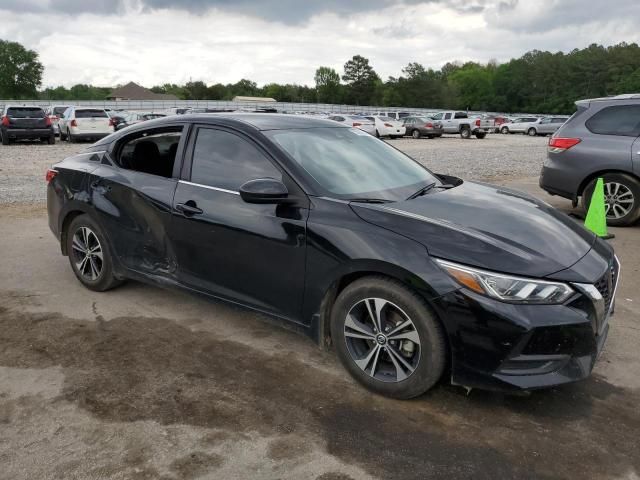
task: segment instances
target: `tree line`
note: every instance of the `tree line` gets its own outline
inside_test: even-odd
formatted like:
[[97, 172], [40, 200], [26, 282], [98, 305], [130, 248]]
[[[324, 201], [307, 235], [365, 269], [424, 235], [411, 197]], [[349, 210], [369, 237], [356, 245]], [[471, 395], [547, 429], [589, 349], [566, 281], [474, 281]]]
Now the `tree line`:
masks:
[[[504, 112], [537, 112], [567, 114], [574, 110], [574, 103], [577, 99], [640, 92], [640, 47], [636, 44], [622, 43], [607, 47], [595, 44], [566, 53], [534, 50], [506, 63], [450, 62], [436, 70], [413, 61], [403, 68], [400, 75], [383, 80], [377, 73], [366, 57], [355, 55], [345, 63], [341, 73], [330, 67], [320, 65], [314, 73], [314, 86], [271, 83], [261, 86], [246, 78], [232, 84], [207, 84], [202, 81], [191, 81], [181, 85], [167, 83], [151, 87], [153, 92], [173, 94], [183, 100], [230, 100], [236, 96], [255, 96], [270, 97], [282, 102], [322, 103], [427, 108], [448, 108]], [[39, 89], [44, 70], [37, 53], [17, 43], [0, 40], [0, 99], [34, 99], [67, 101], [80, 100], [103, 100], [112, 89], [82, 84], [71, 86]]]

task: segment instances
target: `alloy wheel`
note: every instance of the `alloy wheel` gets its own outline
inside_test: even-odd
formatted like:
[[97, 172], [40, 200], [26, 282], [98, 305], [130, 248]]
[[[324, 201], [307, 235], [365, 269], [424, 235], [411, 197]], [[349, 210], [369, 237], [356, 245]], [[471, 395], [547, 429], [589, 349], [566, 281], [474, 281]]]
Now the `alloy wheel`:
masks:
[[94, 281], [99, 278], [103, 268], [103, 250], [96, 234], [88, 227], [84, 226], [77, 229], [73, 236], [72, 247], [72, 253], [76, 269], [86, 280]]
[[387, 382], [400, 382], [408, 378], [415, 370], [419, 364], [421, 353], [421, 347], [419, 335], [415, 325], [411, 319], [404, 311], [394, 304], [381, 298], [366, 298], [353, 305], [347, 314], [344, 325], [344, 334], [347, 348], [355, 364], [368, 375], [380, 381]]
[[634, 207], [635, 199], [633, 193], [626, 185], [616, 182], [609, 182], [604, 184], [605, 206], [606, 217], [610, 219], [619, 219], [624, 217], [630, 213]]

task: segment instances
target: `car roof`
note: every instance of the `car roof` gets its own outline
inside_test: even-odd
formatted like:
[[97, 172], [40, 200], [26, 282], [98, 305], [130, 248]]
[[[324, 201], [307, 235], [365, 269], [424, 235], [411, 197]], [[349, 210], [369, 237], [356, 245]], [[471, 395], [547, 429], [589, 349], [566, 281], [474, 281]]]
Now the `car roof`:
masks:
[[583, 105], [588, 106], [589, 103], [594, 102], [616, 101], [633, 100], [640, 100], [640, 93], [633, 93], [631, 94], [622, 94], [614, 96], [593, 98], [589, 99], [585, 99], [579, 100], [574, 103], [577, 105]]
[[[187, 121], [191, 123], [217, 123], [222, 120], [224, 123], [239, 122], [253, 127], [258, 130], [269, 130], [290, 129], [313, 128], [323, 127], [340, 128], [347, 128], [333, 121], [310, 116], [269, 113], [237, 113], [233, 112], [229, 113], [213, 113], [189, 114], [179, 116], [180, 121]], [[175, 121], [175, 115], [153, 120], [156, 125], [167, 122]]]

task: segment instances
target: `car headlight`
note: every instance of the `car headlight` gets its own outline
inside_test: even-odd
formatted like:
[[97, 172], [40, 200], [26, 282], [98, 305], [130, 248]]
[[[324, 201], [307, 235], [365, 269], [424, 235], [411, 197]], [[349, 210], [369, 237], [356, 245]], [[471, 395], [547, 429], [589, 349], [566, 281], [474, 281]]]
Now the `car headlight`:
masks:
[[560, 304], [567, 300], [574, 292], [570, 286], [564, 283], [506, 275], [482, 270], [438, 259], [434, 259], [440, 266], [459, 283], [473, 291], [506, 302], [536, 304]]

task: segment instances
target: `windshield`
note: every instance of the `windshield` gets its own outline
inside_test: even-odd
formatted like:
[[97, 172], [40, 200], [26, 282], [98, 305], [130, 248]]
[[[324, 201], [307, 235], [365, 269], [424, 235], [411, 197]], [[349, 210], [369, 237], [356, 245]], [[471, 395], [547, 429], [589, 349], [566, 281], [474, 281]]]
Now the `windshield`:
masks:
[[104, 110], [100, 110], [96, 109], [97, 110], [81, 109], [83, 110], [78, 109], [75, 113], [76, 118], [80, 119], [81, 118], [107, 118], [108, 114]]
[[330, 196], [347, 199], [360, 198], [373, 198], [394, 201], [405, 199], [421, 187], [435, 182], [440, 183], [428, 170], [410, 158], [384, 142], [356, 128], [308, 128], [310, 129], [276, 130], [264, 132], [299, 164], [323, 190], [327, 191]]
[[45, 116], [44, 110], [38, 107], [12, 107], [7, 109], [6, 116], [14, 118], [44, 118]]

